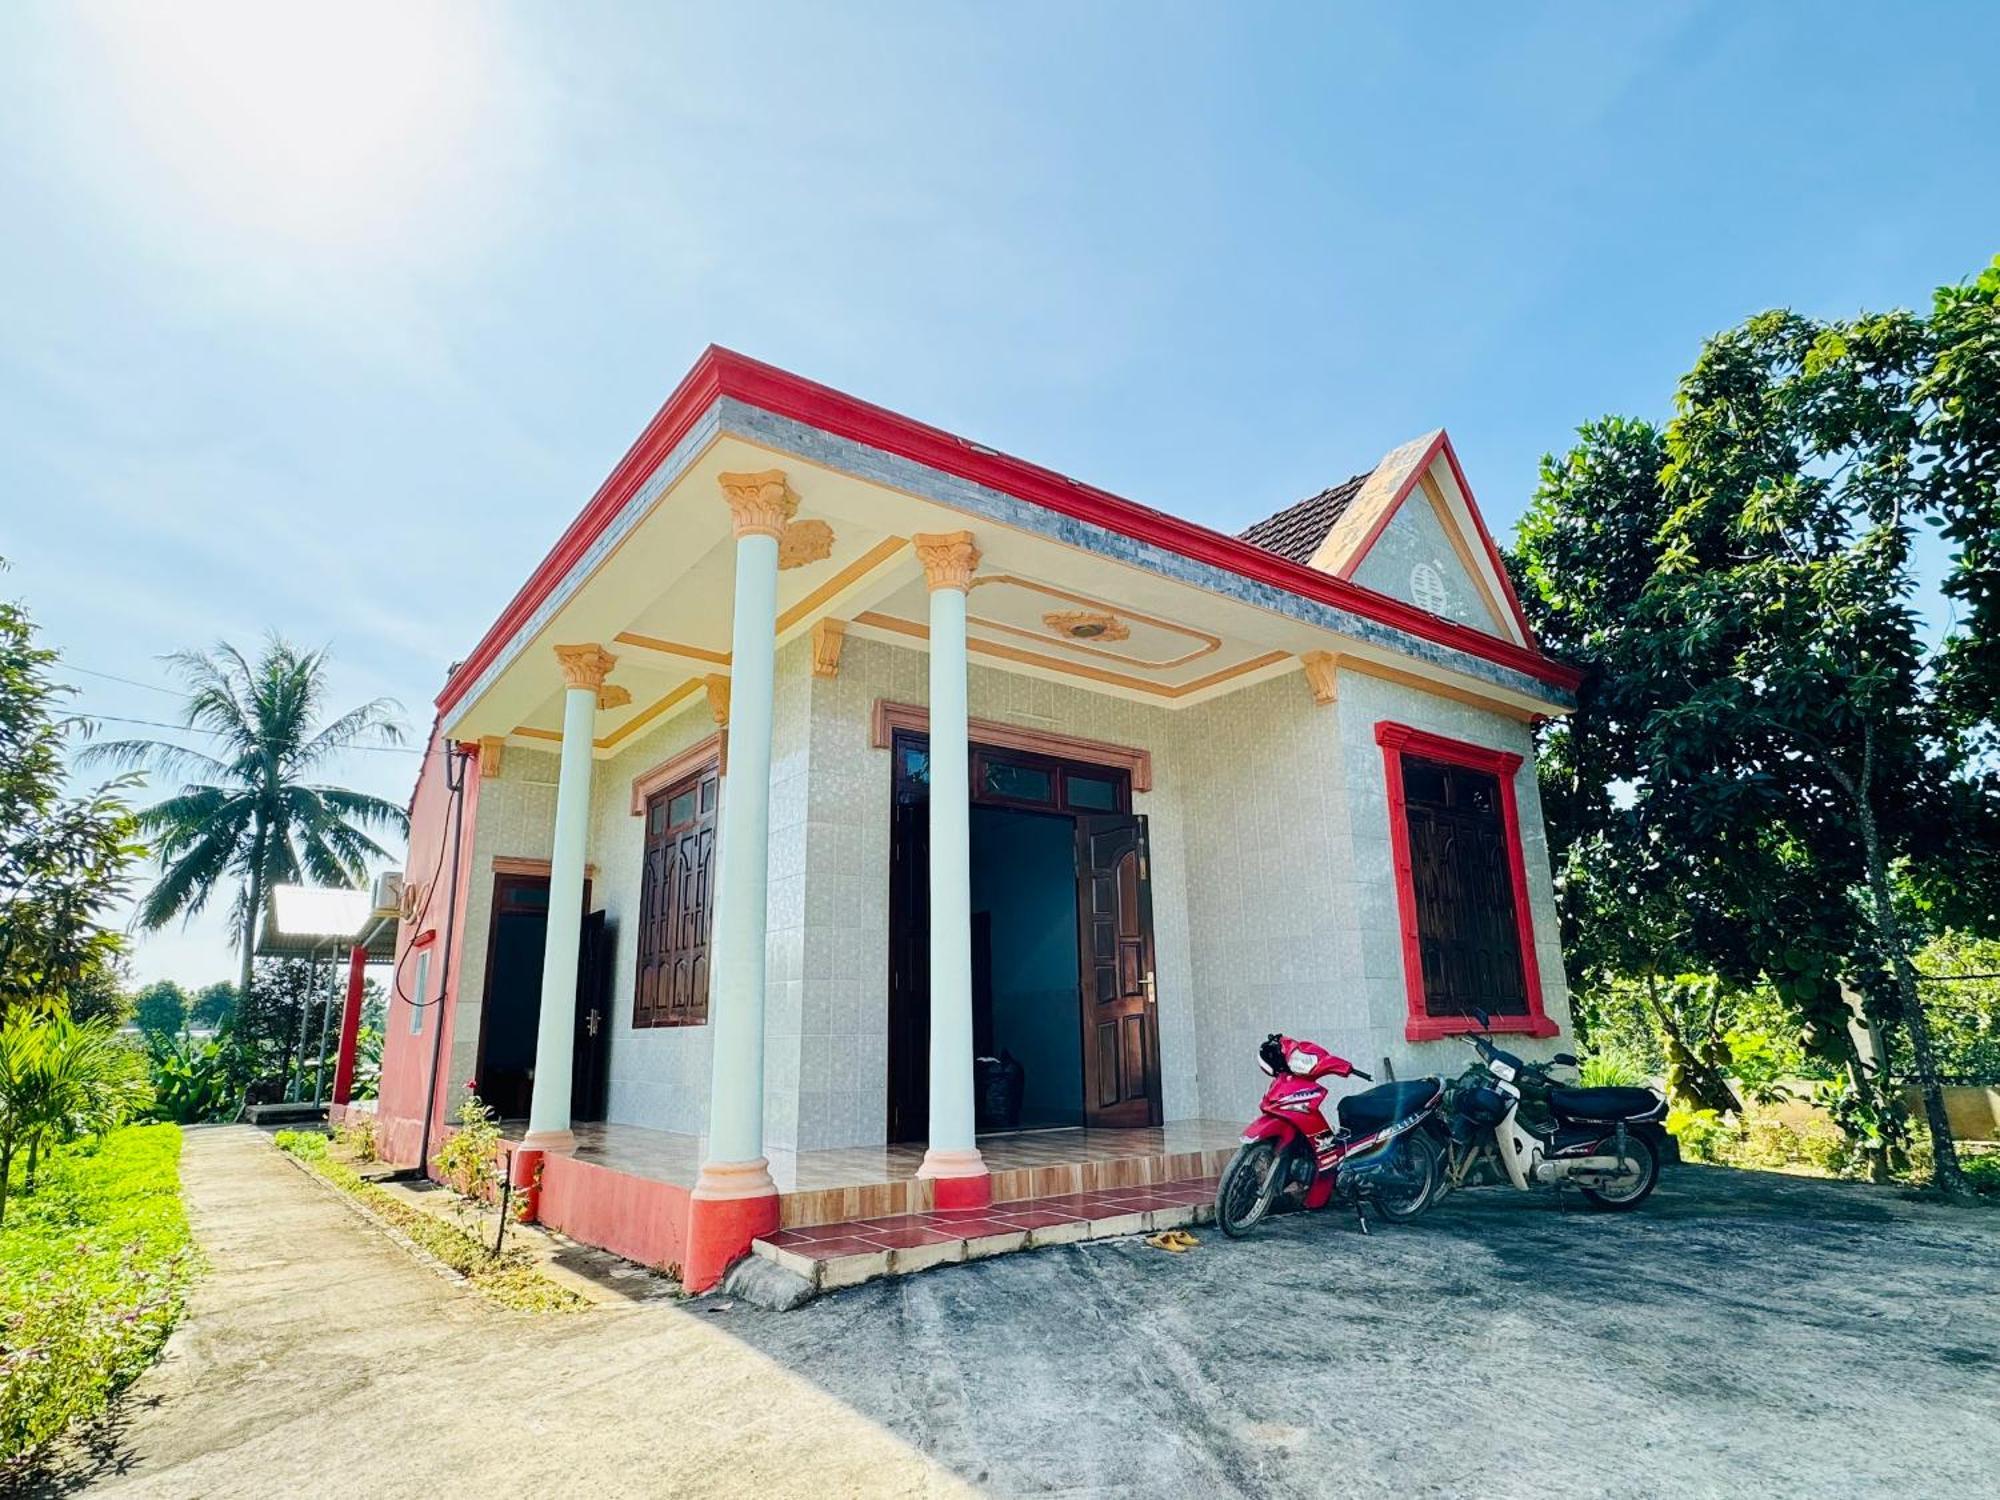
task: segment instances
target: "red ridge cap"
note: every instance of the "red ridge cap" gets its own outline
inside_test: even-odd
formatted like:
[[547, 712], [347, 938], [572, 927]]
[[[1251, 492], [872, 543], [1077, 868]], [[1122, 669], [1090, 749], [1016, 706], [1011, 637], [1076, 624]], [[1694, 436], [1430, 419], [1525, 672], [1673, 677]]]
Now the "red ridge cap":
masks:
[[725, 394], [772, 413], [981, 484], [1050, 510], [1309, 599], [1334, 605], [1406, 632], [1477, 656], [1570, 692], [1580, 685], [1583, 674], [1538, 652], [1439, 617], [1399, 600], [1324, 573], [1188, 520], [1152, 509], [713, 344], [700, 357], [584, 508], [452, 676], [436, 699], [440, 713], [447, 713], [650, 474], [715, 401]]

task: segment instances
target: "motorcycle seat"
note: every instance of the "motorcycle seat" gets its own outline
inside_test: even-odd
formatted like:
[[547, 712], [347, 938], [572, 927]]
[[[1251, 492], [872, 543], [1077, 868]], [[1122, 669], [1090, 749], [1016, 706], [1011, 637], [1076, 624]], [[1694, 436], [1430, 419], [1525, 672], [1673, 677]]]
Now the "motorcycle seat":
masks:
[[1436, 1094], [1439, 1085], [1433, 1078], [1379, 1084], [1361, 1093], [1340, 1098], [1336, 1107], [1339, 1125], [1354, 1137], [1371, 1135], [1426, 1106]]
[[1640, 1120], [1655, 1116], [1662, 1108], [1661, 1097], [1650, 1088], [1638, 1087], [1606, 1086], [1590, 1088], [1557, 1088], [1550, 1092], [1550, 1107], [1558, 1117], [1573, 1120], [1601, 1121]]

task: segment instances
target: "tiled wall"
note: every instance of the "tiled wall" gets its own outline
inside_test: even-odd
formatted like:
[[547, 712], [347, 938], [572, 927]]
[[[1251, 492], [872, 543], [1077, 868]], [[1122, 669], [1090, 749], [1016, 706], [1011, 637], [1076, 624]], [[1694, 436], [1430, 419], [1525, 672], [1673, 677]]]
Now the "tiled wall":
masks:
[[[1373, 1070], [1386, 1055], [1400, 1076], [1458, 1069], [1463, 1048], [1455, 1042], [1411, 1044], [1402, 1039], [1406, 1007], [1382, 757], [1373, 728], [1383, 718], [1529, 756], [1530, 733], [1519, 723], [1373, 678], [1343, 671], [1337, 706], [1317, 708], [1296, 673], [1176, 713], [975, 665], [968, 683], [972, 715], [1151, 749], [1155, 787], [1134, 800], [1150, 822], [1164, 1117], [1247, 1119], [1262, 1089], [1255, 1047], [1272, 1029], [1310, 1036]], [[813, 678], [805, 640], [780, 652], [774, 720], [765, 1067], [766, 1140], [774, 1150], [880, 1143], [886, 1118], [890, 754], [868, 743], [875, 700], [922, 704], [928, 699], [925, 653], [851, 638], [835, 679]], [[692, 1134], [706, 1130], [709, 1028], [631, 1028], [643, 820], [629, 812], [632, 780], [714, 731], [700, 699], [594, 769], [588, 857], [614, 936], [609, 1119]], [[557, 759], [510, 747], [503, 776], [482, 786], [452, 1084], [472, 1075], [495, 855], [548, 857]], [[1516, 783], [1546, 1008], [1567, 1033], [1569, 1017], [1535, 777], [1525, 765]]]
[[[920, 705], [928, 700], [928, 655], [854, 638], [847, 644], [837, 678], [814, 680], [804, 1002], [807, 1065], [799, 1084], [799, 1141], [802, 1148], [879, 1142], [884, 1138], [886, 1114], [890, 755], [868, 744], [873, 706], [877, 699]], [[970, 715], [1154, 750], [1154, 789], [1135, 796], [1135, 810], [1148, 816], [1151, 845], [1164, 1115], [1170, 1121], [1198, 1114], [1194, 987], [1189, 957], [1186, 880], [1180, 813], [1182, 777], [1172, 749], [1173, 715], [1164, 710], [974, 665], [968, 677]]]
[[611, 1022], [608, 1068], [607, 1120], [696, 1134], [705, 1128], [709, 1060], [707, 1027], [633, 1028], [639, 898], [644, 852], [644, 817], [631, 814], [631, 784], [640, 775], [716, 732], [704, 695], [698, 693], [677, 714], [641, 735], [618, 753], [594, 764], [586, 859], [594, 866], [593, 905], [606, 912], [612, 950], [608, 1008]]
[[[1186, 777], [1189, 916], [1195, 962], [1202, 1115], [1228, 1119], [1253, 1113], [1265, 1080], [1256, 1065], [1256, 1047], [1271, 1030], [1309, 1037], [1376, 1073], [1386, 1056], [1399, 1077], [1458, 1070], [1468, 1055], [1458, 1041], [1413, 1044], [1404, 1039], [1407, 1005], [1382, 753], [1373, 732], [1385, 718], [1462, 740], [1532, 756], [1530, 732], [1513, 720], [1372, 677], [1343, 671], [1336, 706], [1319, 708], [1298, 676], [1286, 676], [1186, 711], [1178, 717], [1179, 753]], [[1566, 1033], [1570, 1023], [1547, 855], [1532, 765], [1526, 762], [1515, 781], [1545, 1007]], [[1514, 1038], [1509, 1046], [1540, 1056], [1562, 1045]]]

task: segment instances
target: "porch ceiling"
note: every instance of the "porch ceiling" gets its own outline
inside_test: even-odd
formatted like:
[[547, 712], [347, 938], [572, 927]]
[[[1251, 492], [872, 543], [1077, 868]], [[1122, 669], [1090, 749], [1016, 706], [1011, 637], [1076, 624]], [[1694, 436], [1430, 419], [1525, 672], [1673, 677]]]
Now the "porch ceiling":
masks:
[[[781, 646], [831, 617], [855, 635], [923, 649], [929, 602], [910, 538], [914, 533], [971, 529], [983, 555], [969, 602], [969, 648], [979, 664], [1172, 708], [1196, 703], [1280, 674], [1301, 672], [1304, 654], [1332, 651], [1353, 668], [1406, 675], [1417, 663], [1380, 643], [1347, 636], [1062, 539], [1013, 526], [719, 430], [669, 460], [629, 514], [573, 572], [567, 588], [520, 628], [508, 649], [451, 711], [445, 728], [455, 739], [502, 737], [527, 746], [558, 741], [564, 689], [552, 650], [558, 644], [601, 643], [619, 659], [609, 679], [612, 700], [598, 715], [597, 754], [617, 754], [636, 735], [677, 713], [707, 711], [706, 680], [728, 675], [735, 548], [717, 478], [722, 472], [783, 468], [801, 503], [780, 557], [778, 637]], [[1467, 678], [1462, 689], [1520, 716], [1551, 711], [1547, 698]], [[1453, 673], [1428, 663], [1422, 676], [1449, 686]]]

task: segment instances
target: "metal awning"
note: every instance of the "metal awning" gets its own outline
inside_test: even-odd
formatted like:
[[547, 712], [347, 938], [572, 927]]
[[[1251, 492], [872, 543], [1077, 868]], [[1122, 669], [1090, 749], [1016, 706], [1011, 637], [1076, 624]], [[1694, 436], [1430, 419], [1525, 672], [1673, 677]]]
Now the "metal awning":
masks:
[[292, 885], [273, 887], [260, 924], [254, 953], [260, 957], [315, 958], [337, 954], [343, 957], [353, 946], [364, 946], [370, 961], [386, 961], [394, 957], [397, 926], [396, 909], [378, 909], [369, 891]]

